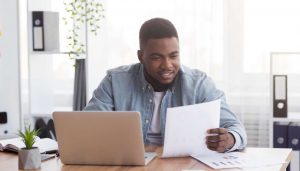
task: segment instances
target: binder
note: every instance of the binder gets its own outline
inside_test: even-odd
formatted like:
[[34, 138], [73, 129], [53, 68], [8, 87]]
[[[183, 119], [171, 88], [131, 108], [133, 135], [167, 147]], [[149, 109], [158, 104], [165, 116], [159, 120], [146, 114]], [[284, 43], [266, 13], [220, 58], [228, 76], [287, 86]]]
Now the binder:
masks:
[[288, 110], [287, 103], [287, 75], [274, 75], [273, 78], [273, 113], [274, 117], [287, 117], [287, 108]]
[[288, 128], [288, 148], [292, 148], [294, 150], [300, 150], [300, 133], [299, 135], [300, 129], [300, 125], [297, 123], [291, 123]]
[[41, 11], [33, 11], [32, 14], [32, 25], [33, 45], [33, 50], [36, 51], [44, 51], [44, 25], [43, 12]]
[[33, 47], [33, 51], [59, 51], [60, 49], [59, 36], [59, 14], [58, 12], [44, 11], [32, 11], [32, 17]]
[[287, 122], [283, 123], [279, 122], [275, 122], [273, 126], [273, 147], [276, 148], [287, 148], [288, 146], [288, 127], [289, 123]]

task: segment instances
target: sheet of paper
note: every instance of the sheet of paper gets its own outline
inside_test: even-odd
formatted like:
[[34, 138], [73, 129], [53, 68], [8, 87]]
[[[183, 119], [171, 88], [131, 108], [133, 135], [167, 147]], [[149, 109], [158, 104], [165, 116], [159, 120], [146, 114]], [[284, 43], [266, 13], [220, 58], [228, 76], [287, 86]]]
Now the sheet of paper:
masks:
[[163, 153], [161, 157], [176, 157], [187, 156], [201, 154], [206, 154], [217, 153], [210, 150], [206, 147], [205, 140], [207, 130], [213, 128], [218, 128], [220, 121], [220, 100], [216, 100], [210, 102], [192, 105], [170, 108], [167, 109], [166, 124], [165, 130], [164, 145]]
[[282, 158], [274, 156], [275, 157], [267, 158], [263, 156], [259, 156], [255, 155], [255, 156], [247, 154], [240, 152], [232, 152], [230, 153], [217, 153], [210, 155], [192, 155], [192, 157], [198, 160], [215, 169], [236, 168], [253, 168], [266, 166], [270, 166], [280, 164], [282, 164]]

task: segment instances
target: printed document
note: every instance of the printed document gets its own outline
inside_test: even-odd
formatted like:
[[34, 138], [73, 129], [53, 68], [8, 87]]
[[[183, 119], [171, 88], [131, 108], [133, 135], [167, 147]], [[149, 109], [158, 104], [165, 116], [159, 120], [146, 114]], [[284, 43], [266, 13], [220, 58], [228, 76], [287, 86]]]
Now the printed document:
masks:
[[178, 107], [170, 108], [167, 109], [166, 123], [165, 132], [164, 143], [164, 147], [162, 157], [180, 157], [194, 155], [205, 154], [212, 154], [217, 153], [210, 150], [206, 147], [205, 138], [207, 135], [207, 130], [213, 128], [218, 128], [220, 121], [220, 100], [216, 100], [210, 102]]
[[283, 162], [282, 158], [280, 156], [278, 157], [275, 156], [268, 158], [264, 156], [251, 155], [240, 152], [232, 152], [228, 153], [216, 153], [212, 155], [192, 155], [192, 157], [198, 160], [215, 169], [236, 168], [253, 168], [266, 166], [270, 166], [280, 164], [284, 163]]

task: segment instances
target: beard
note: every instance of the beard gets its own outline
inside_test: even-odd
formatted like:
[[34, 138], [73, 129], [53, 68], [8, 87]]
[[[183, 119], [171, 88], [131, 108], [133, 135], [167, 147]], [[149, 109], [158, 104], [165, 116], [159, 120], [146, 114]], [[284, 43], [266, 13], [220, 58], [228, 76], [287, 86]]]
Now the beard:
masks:
[[160, 83], [157, 79], [153, 78], [144, 68], [144, 75], [147, 82], [150, 83], [156, 92], [163, 92], [170, 88], [174, 83], [177, 76], [177, 73], [176, 75], [174, 79], [173, 79], [171, 83], [165, 84]]

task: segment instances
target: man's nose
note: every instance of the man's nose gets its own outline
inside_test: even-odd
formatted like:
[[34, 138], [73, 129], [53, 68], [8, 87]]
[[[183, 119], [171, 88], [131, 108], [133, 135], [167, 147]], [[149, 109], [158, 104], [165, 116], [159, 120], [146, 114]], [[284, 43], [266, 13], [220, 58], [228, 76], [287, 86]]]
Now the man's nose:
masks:
[[161, 67], [163, 69], [167, 69], [171, 67], [172, 67], [172, 62], [169, 58], [165, 58], [162, 60]]

